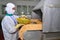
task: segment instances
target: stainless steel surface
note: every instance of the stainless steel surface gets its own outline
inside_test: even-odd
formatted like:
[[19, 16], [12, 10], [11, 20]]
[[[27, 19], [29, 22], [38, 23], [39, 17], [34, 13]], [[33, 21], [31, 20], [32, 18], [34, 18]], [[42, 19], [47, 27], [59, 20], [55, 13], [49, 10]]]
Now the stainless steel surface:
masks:
[[43, 36], [43, 40], [60, 40], [60, 32], [53, 32], [49, 33], [44, 33]]
[[60, 32], [60, 8], [55, 7], [57, 8], [53, 7], [53, 8], [45, 5], [56, 4], [60, 4], [60, 1], [59, 3], [60, 0], [47, 0], [45, 2], [43, 15], [43, 32]]
[[26, 31], [24, 34], [24, 40], [41, 40], [42, 35], [42, 31], [35, 31], [31, 30], [33, 31]]

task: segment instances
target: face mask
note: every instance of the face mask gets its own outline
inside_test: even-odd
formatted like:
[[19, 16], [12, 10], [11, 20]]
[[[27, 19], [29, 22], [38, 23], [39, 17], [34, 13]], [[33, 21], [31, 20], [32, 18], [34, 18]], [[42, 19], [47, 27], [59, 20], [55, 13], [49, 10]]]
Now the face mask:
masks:
[[12, 14], [16, 13], [15, 12], [15, 10], [12, 10]]
[[16, 11], [11, 8], [8, 8], [7, 6], [6, 10], [8, 14], [14, 14], [15, 12]]

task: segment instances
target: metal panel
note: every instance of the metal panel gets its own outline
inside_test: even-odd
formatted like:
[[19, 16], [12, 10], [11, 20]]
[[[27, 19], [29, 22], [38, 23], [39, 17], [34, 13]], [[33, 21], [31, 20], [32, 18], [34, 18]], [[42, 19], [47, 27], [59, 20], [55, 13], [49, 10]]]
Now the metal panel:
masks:
[[38, 31], [37, 30], [33, 31], [26, 31], [24, 34], [24, 40], [41, 40], [42, 35], [42, 31]]
[[43, 36], [43, 40], [60, 40], [60, 33], [58, 32], [53, 32], [51, 33], [44, 33]]
[[[52, 7], [46, 6], [47, 4], [44, 5], [44, 6], [43, 19], [43, 32], [60, 32], [60, 7], [59, 7], [55, 5], [55, 8], [54, 6]], [[56, 1], [58, 0], [54, 0]], [[58, 4], [57, 2], [56, 4]], [[51, 4], [51, 1], [50, 2]], [[50, 4], [49, 3], [49, 5], [50, 5]]]

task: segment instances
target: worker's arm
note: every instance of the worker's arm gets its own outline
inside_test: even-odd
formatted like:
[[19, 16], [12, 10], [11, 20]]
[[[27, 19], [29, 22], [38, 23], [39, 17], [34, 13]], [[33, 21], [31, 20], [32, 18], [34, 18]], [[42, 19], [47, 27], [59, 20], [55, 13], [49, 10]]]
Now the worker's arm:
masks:
[[15, 26], [12, 22], [11, 20], [10, 22], [9, 18], [7, 21], [7, 18], [4, 22], [3, 20], [2, 26], [4, 26], [4, 28], [5, 28], [7, 32], [11, 33], [15, 33], [18, 29], [20, 26], [21, 28], [22, 23], [21, 25], [19, 24], [18, 24]]
[[18, 24], [14, 27], [17, 29], [20, 29], [24, 24]]

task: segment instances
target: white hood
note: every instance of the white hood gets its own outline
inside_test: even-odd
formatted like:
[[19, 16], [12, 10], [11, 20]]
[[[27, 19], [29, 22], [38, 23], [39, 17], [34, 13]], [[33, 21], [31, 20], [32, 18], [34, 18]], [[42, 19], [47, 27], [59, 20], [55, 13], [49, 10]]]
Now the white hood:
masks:
[[15, 7], [16, 6], [12, 3], [9, 3], [7, 4], [5, 9], [8, 14], [14, 14], [15, 10], [11, 9]]

